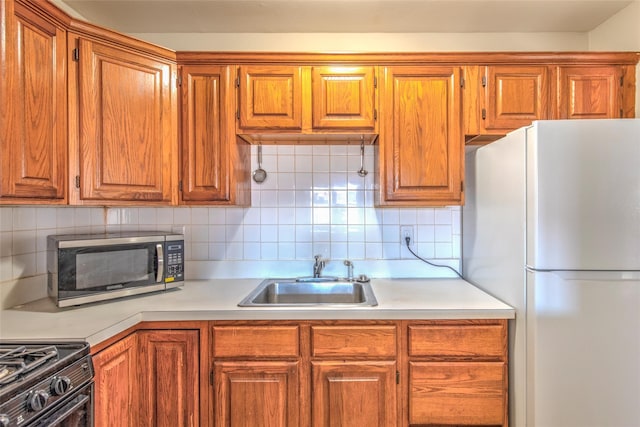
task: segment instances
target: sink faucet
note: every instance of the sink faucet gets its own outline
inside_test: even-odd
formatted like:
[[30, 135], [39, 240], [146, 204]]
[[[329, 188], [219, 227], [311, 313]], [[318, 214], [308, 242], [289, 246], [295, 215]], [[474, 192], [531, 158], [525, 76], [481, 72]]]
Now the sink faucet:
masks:
[[321, 276], [322, 271], [326, 264], [326, 261], [322, 259], [321, 255], [315, 255], [315, 262], [313, 268], [313, 277], [316, 278], [322, 277]]
[[348, 281], [353, 281], [353, 270], [354, 266], [352, 261], [348, 260], [344, 260], [344, 265], [347, 266], [348, 270], [348, 275], [347, 277]]

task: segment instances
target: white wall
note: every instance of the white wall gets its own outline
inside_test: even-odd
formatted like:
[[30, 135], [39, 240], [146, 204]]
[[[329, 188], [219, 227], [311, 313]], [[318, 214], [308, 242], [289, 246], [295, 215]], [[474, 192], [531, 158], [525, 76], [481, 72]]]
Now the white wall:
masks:
[[[593, 30], [588, 34], [589, 44], [589, 50], [596, 51], [640, 51], [640, 1], [636, 1], [631, 4]], [[640, 114], [640, 67], [636, 68], [636, 82], [637, 86], [636, 97], [636, 115]]]
[[175, 50], [190, 51], [265, 51], [288, 52], [431, 52], [454, 51], [572, 51], [588, 50], [588, 36], [584, 33], [298, 33], [294, 34], [270, 33], [134, 33], [132, 36]]

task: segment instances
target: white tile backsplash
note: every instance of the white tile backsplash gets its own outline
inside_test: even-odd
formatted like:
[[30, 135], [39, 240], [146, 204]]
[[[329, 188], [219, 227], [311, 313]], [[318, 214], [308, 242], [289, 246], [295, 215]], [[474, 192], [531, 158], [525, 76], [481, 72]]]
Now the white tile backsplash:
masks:
[[[460, 207], [430, 208], [374, 208], [373, 147], [365, 147], [364, 167], [370, 172], [364, 179], [356, 173], [360, 166], [359, 146], [263, 146], [263, 167], [268, 173], [268, 179], [260, 185], [252, 181], [252, 205], [248, 207], [110, 207], [0, 207], [0, 281], [8, 281], [46, 273], [46, 235], [53, 234], [131, 230], [184, 230], [186, 237], [186, 254], [188, 277], [192, 279], [222, 277], [260, 277], [273, 268], [281, 274], [292, 274], [311, 265], [315, 253], [334, 260], [332, 269], [341, 264], [342, 259], [349, 258], [359, 264], [366, 263], [376, 274], [424, 277], [439, 274], [437, 269], [410, 260], [414, 259], [400, 240], [400, 225], [414, 225], [415, 237], [412, 247], [422, 256], [457, 268], [460, 262]], [[257, 147], [252, 146], [252, 170], [257, 168]], [[234, 264], [228, 268], [220, 266], [225, 261]]]

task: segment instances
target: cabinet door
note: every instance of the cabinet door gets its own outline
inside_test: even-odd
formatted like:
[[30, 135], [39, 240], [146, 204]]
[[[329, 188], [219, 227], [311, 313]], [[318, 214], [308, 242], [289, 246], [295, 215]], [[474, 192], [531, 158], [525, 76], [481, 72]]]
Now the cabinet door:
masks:
[[302, 67], [290, 66], [240, 66], [239, 71], [239, 128], [244, 129], [277, 129], [302, 130], [302, 105], [303, 101], [302, 86]]
[[139, 407], [137, 386], [138, 364], [137, 360], [138, 354], [137, 338], [136, 334], [132, 334], [92, 356], [95, 373], [94, 414], [96, 427], [109, 427], [117, 425], [128, 426], [138, 425], [138, 411]]
[[471, 426], [504, 425], [506, 421], [507, 393], [507, 368], [504, 362], [409, 362], [409, 425], [448, 425]]
[[140, 420], [142, 425], [163, 426], [199, 426], [199, 331], [193, 330], [151, 330], [138, 332], [140, 349], [140, 371], [142, 375], [140, 383], [140, 413]]
[[371, 66], [365, 67], [342, 67], [326, 66], [326, 67], [312, 67], [312, 125], [314, 130], [333, 129], [359, 129], [370, 131], [375, 130], [375, 67]]
[[[181, 111], [182, 147], [182, 201], [187, 203], [212, 202], [245, 203], [244, 198], [233, 191], [242, 183], [236, 180], [245, 175], [248, 182], [249, 161], [237, 148], [234, 124], [233, 102], [230, 75], [231, 69], [227, 66], [184, 66], [181, 71], [182, 75], [182, 107]], [[246, 173], [235, 174], [236, 169], [246, 169]]]
[[485, 74], [485, 98], [484, 127], [487, 132], [505, 133], [523, 126], [529, 125], [532, 121], [546, 119], [549, 115], [549, 85], [548, 70], [546, 66], [487, 66]]
[[394, 427], [397, 421], [396, 380], [396, 361], [355, 361], [353, 362], [312, 362], [312, 427], [329, 427], [333, 426], [350, 427]]
[[588, 67], [558, 67], [558, 76], [557, 80], [558, 88], [558, 104], [556, 114], [558, 119], [589, 119], [616, 118], [623, 117], [621, 96], [622, 90], [621, 84], [622, 68], [617, 66], [592, 66]]
[[177, 147], [172, 107], [172, 65], [102, 43], [79, 39], [79, 112], [79, 145], [80, 201], [92, 200], [105, 201], [172, 202], [172, 162], [176, 161], [175, 152]]
[[281, 427], [298, 427], [300, 417], [299, 366], [298, 362], [286, 361], [263, 362], [257, 361], [243, 361], [233, 362], [215, 362], [214, 367], [215, 401], [213, 418], [215, 427], [253, 427], [258, 426]]
[[66, 77], [66, 33], [63, 28], [35, 13], [22, 4], [11, 1], [2, 1], [0, 5], [0, 44], [2, 51], [0, 58], [0, 69], [2, 73], [0, 80], [0, 179], [0, 203], [16, 203], [22, 200], [28, 203], [64, 203], [66, 198], [67, 168], [67, 136]]
[[383, 93], [381, 97], [384, 107], [384, 117], [379, 141], [380, 151], [380, 174], [381, 190], [379, 205], [427, 205], [438, 206], [463, 203], [462, 179], [463, 175], [463, 156], [460, 115], [461, 104], [460, 93], [460, 69], [453, 67], [435, 67], [385, 67]]

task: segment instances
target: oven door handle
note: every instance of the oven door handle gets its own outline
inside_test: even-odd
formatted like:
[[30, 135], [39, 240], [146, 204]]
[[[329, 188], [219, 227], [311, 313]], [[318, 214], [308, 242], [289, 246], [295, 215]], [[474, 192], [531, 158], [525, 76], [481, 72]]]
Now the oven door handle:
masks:
[[158, 266], [156, 276], [156, 282], [158, 283], [162, 282], [164, 274], [164, 257], [163, 244], [159, 243], [157, 244], [156, 244], [157, 264]]
[[81, 394], [74, 400], [78, 399], [77, 401], [69, 404], [59, 409], [62, 413], [55, 412], [51, 415], [53, 419], [49, 417], [44, 421], [48, 427], [53, 427], [58, 425], [66, 419], [80, 408], [87, 404], [90, 399], [90, 395], [85, 394]]

